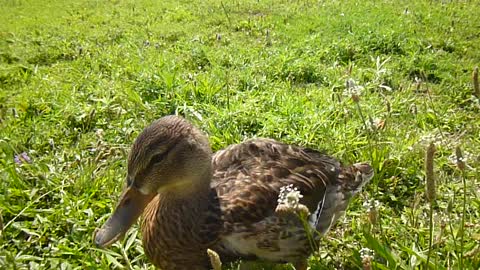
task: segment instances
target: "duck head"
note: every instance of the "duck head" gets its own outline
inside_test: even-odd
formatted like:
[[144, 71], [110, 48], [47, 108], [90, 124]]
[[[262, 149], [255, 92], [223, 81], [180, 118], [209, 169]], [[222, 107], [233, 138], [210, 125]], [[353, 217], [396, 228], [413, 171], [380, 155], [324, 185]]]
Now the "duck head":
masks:
[[101, 228], [96, 231], [94, 239], [96, 245], [102, 247], [108, 246], [120, 239], [135, 222], [155, 196], [164, 194], [170, 196], [188, 196], [200, 187], [208, 188], [211, 177], [211, 149], [206, 136], [185, 119], [177, 116], [166, 116], [155, 121], [149, 126], [144, 129], [136, 139], [131, 149], [128, 160], [128, 170], [125, 186], [113, 213]]

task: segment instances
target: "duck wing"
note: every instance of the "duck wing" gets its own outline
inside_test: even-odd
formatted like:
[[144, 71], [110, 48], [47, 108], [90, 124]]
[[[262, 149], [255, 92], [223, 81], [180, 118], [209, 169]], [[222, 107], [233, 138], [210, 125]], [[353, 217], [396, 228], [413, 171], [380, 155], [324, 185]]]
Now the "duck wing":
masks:
[[326, 204], [334, 205], [328, 201], [336, 201], [338, 193], [344, 188], [356, 189], [352, 183], [344, 185], [340, 180], [349, 180], [342, 176], [343, 169], [340, 162], [318, 151], [307, 148], [284, 144], [270, 139], [253, 139], [240, 144], [232, 145], [216, 153], [213, 158], [213, 174], [212, 187], [216, 189], [222, 205], [222, 213], [226, 226], [240, 223], [244, 225], [253, 224], [262, 220], [274, 214], [281, 187], [291, 185], [299, 190], [303, 196], [299, 202], [308, 208], [313, 227], [317, 227], [318, 219], [322, 217], [322, 210]]

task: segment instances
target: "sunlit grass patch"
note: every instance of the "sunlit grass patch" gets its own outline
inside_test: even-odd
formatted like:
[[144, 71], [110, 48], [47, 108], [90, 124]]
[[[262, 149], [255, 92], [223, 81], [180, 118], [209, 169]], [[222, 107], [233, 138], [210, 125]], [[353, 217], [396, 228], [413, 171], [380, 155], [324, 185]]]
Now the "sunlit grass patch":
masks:
[[[347, 215], [321, 243], [318, 253], [310, 259], [311, 269], [362, 268], [367, 260], [373, 269], [453, 268], [478, 269], [480, 265], [480, 205], [479, 194], [480, 104], [473, 72], [480, 62], [480, 44], [478, 40], [478, 4], [473, 1], [420, 1], [407, 3], [387, 1], [242, 1], [229, 2], [207, 1], [106, 1], [49, 2], [45, 1], [3, 1], [0, 16], [0, 214], [0, 266], [7, 269], [24, 268], [54, 269], [117, 268], [153, 269], [146, 260], [135, 228], [119, 243], [108, 250], [98, 250], [92, 244], [91, 235], [111, 211], [125, 175], [125, 159], [130, 144], [143, 127], [154, 119], [167, 114], [181, 113], [208, 133], [214, 151], [252, 137], [267, 137], [324, 150], [346, 162], [369, 160], [376, 170], [376, 176], [359, 199], [353, 201]], [[425, 196], [424, 152], [432, 141], [437, 149], [433, 162], [436, 179], [436, 199], [431, 209]], [[465, 165], [461, 171], [458, 166], [455, 149], [461, 147]], [[373, 223], [371, 202], [379, 201]]]

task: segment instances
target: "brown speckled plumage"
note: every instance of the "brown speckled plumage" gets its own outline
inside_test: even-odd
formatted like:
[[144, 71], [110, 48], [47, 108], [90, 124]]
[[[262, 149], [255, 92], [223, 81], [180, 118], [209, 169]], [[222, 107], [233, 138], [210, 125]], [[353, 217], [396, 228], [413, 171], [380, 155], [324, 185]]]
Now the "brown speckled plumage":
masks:
[[[299, 202], [308, 208], [311, 214], [308, 220], [311, 227], [323, 235], [344, 212], [350, 199], [372, 175], [371, 167], [365, 163], [345, 168], [335, 159], [315, 150], [285, 144], [269, 139], [253, 139], [240, 144], [230, 146], [216, 153], [213, 158], [213, 175], [212, 186], [217, 190], [221, 203], [225, 230], [220, 241], [213, 249], [218, 251], [222, 257], [234, 259], [241, 258], [266, 260], [280, 263], [287, 262], [301, 263], [313, 252], [311, 240], [307, 236], [304, 225], [296, 215], [278, 215], [275, 211], [280, 188], [291, 184], [299, 189], [303, 197]], [[312, 230], [313, 241], [318, 241], [318, 234]], [[365, 177], [357, 177], [357, 172], [361, 173]]]
[[[158, 120], [144, 130], [133, 144], [129, 159], [127, 186], [114, 214], [98, 232], [95, 240], [98, 245], [105, 246], [118, 239], [135, 220], [139, 213], [129, 215], [130, 209], [143, 212], [142, 233], [145, 253], [156, 266], [165, 269], [209, 269], [208, 248], [215, 250], [224, 262], [239, 259], [270, 261], [276, 263], [292, 262], [299, 269], [306, 269], [306, 260], [312, 252], [312, 243], [317, 241], [319, 234], [325, 234], [346, 210], [349, 200], [373, 176], [373, 169], [363, 162], [345, 168], [335, 159], [315, 150], [285, 144], [269, 139], [255, 139], [231, 146], [212, 155], [206, 136], [184, 119], [176, 116], [168, 116]], [[277, 208], [280, 189], [290, 185], [303, 195], [295, 209]], [[132, 201], [137, 194], [139, 203]], [[303, 222], [298, 215], [306, 215]]]

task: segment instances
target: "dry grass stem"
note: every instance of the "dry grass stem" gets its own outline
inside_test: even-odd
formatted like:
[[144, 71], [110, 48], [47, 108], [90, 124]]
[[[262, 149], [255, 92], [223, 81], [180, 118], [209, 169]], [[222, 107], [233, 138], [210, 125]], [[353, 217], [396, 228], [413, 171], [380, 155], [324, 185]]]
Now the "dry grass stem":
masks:
[[436, 184], [434, 170], [434, 155], [436, 150], [435, 145], [431, 142], [427, 149], [426, 154], [425, 162], [426, 182], [426, 194], [427, 200], [431, 203], [435, 200], [436, 196]]
[[370, 223], [373, 225], [377, 224], [378, 220], [378, 210], [376, 208], [372, 208], [368, 213], [368, 218]]
[[[467, 198], [467, 188], [465, 172], [465, 166], [466, 168], [465, 162], [460, 146], [457, 146], [455, 150], [456, 160], [457, 166], [462, 173], [463, 192], [463, 196], [462, 215], [460, 231], [459, 230], [460, 238], [460, 254], [459, 269], [463, 269], [463, 260], [464, 248], [465, 222]], [[478, 75], [477, 78], [478, 79]], [[477, 81], [478, 84], [478, 80]]]
[[456, 160], [456, 164], [458, 168], [462, 171], [464, 171], [466, 166], [465, 163], [461, 149], [458, 145], [455, 150]]
[[478, 76], [478, 67], [479, 66], [475, 67], [473, 72], [472, 75], [472, 79], [473, 83], [474, 93], [476, 97], [480, 98], [480, 88]]

